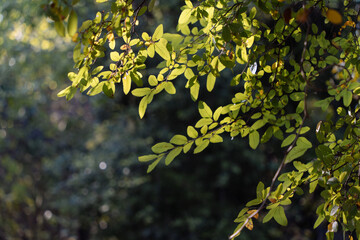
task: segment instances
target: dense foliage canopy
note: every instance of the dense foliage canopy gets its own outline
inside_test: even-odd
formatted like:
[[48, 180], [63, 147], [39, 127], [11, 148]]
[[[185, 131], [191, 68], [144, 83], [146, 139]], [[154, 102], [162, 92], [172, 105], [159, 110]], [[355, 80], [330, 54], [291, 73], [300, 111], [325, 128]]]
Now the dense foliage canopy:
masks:
[[[327, 220], [327, 239], [333, 239], [334, 233], [340, 228], [350, 236], [360, 236], [359, 187], [360, 173], [360, 127], [358, 119], [360, 87], [359, 78], [360, 58], [360, 41], [356, 23], [360, 12], [355, 1], [334, 1], [316, 0], [302, 1], [280, 0], [227, 1], [223, 0], [185, 1], [178, 20], [176, 33], [166, 32], [166, 23], [158, 25], [151, 33], [142, 31], [142, 15], [154, 10], [156, 1], [96, 0], [109, 5], [107, 10], [98, 12], [94, 18], [83, 22], [79, 28], [76, 12], [55, 2], [46, 7], [55, 24], [58, 33], [64, 36], [68, 33], [76, 44], [73, 57], [77, 71], [68, 73], [71, 85], [59, 92], [58, 96], [71, 100], [78, 90], [92, 96], [102, 93], [110, 97], [114, 97], [120, 85], [124, 94], [131, 94], [140, 98], [138, 109], [140, 118], [144, 118], [148, 106], [160, 93], [175, 94], [182, 88], [188, 89], [190, 97], [197, 105], [200, 116], [194, 125], [184, 126], [187, 135], [176, 134], [167, 142], [156, 143], [151, 149], [152, 154], [139, 157], [140, 162], [149, 162], [148, 172], [152, 171], [163, 160], [167, 166], [181, 153], [200, 153], [212, 143], [223, 142], [224, 133], [229, 133], [231, 138], [247, 138], [250, 147], [255, 150], [274, 138], [279, 140], [284, 153], [270, 184], [258, 183], [256, 190], [256, 198], [248, 202], [235, 220], [238, 225], [230, 239], [237, 237], [244, 228], [253, 230], [253, 221], [263, 212], [262, 223], [273, 219], [281, 225], [289, 224], [283, 207], [291, 204], [294, 194], [302, 194], [307, 184], [311, 193], [320, 188], [323, 201], [316, 209], [317, 218], [314, 229]], [[220, 106], [211, 106], [209, 99], [217, 95], [204, 94], [203, 88], [212, 93], [216, 88], [224, 87], [220, 79], [224, 76], [231, 76], [230, 87], [235, 94], [228, 96], [228, 102]], [[146, 72], [154, 61], [158, 62], [157, 72]], [[287, 164], [294, 166], [289, 172], [282, 172]], [[111, 62], [106, 65], [102, 59], [110, 58]], [[310, 159], [311, 152], [317, 156]]]

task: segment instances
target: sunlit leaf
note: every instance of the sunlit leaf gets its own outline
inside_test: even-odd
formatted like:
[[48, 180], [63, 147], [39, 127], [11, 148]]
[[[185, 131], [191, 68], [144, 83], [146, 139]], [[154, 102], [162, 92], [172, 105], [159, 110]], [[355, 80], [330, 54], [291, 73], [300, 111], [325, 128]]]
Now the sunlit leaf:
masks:
[[327, 10], [326, 15], [329, 21], [334, 24], [341, 24], [342, 22], [342, 15], [336, 10], [332, 9], [328, 9], [328, 12]]
[[160, 142], [162, 143], [158, 143], [154, 145], [151, 149], [154, 153], [162, 153], [174, 148], [174, 147], [175, 146], [170, 143], [164, 142]]
[[258, 133], [255, 129], [255, 131], [252, 131], [249, 135], [249, 144], [252, 149], [256, 149], [258, 145], [260, 142], [260, 138], [259, 131]]
[[176, 157], [181, 153], [182, 149], [182, 147], [179, 147], [175, 148], [169, 152], [170, 153], [166, 156], [165, 160], [165, 164], [168, 165], [173, 161], [175, 157]]
[[185, 9], [181, 12], [178, 22], [180, 24], [186, 24], [189, 20], [191, 16], [192, 10], [190, 9]]
[[69, 35], [72, 36], [77, 32], [78, 22], [78, 18], [76, 12], [73, 10], [72, 9], [69, 16], [67, 28], [68, 32]]
[[197, 138], [198, 134], [198, 133], [195, 129], [194, 127], [190, 126], [188, 126], [187, 131], [187, 135], [191, 138]]

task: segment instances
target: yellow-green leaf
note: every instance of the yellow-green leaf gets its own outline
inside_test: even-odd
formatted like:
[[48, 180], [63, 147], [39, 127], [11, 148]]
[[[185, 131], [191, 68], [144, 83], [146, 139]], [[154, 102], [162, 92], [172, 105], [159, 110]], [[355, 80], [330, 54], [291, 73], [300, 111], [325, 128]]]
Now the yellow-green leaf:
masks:
[[218, 143], [223, 142], [223, 138], [221, 136], [217, 135], [213, 135], [210, 139], [210, 142], [213, 143]]
[[72, 36], [77, 32], [78, 22], [78, 18], [76, 12], [73, 10], [72, 9], [69, 16], [67, 28], [68, 32], [69, 35]]
[[56, 95], [59, 97], [63, 97], [70, 93], [71, 87], [72, 86], [70, 86], [66, 88], [61, 91]]
[[151, 91], [151, 89], [149, 88], [136, 88], [138, 89], [134, 89], [132, 92], [133, 95], [137, 97], [142, 97], [150, 93]]
[[182, 145], [186, 143], [188, 141], [186, 137], [182, 135], [176, 135], [172, 137], [170, 141], [170, 143], [178, 145]]
[[295, 159], [299, 158], [300, 157], [305, 154], [305, 153], [307, 150], [307, 148], [296, 146], [288, 153], [287, 157], [286, 155], [285, 163], [288, 163]]
[[260, 137], [259, 132], [255, 131], [252, 131], [249, 135], [249, 144], [252, 149], [256, 149], [260, 141]]
[[174, 158], [178, 156], [181, 152], [182, 151], [182, 147], [178, 147], [170, 151], [168, 155], [166, 156], [165, 160], [165, 164], [168, 165], [172, 162]]
[[188, 126], [187, 131], [187, 135], [192, 138], [196, 138], [198, 137], [198, 133], [194, 127], [190, 126]]
[[200, 87], [199, 83], [197, 81], [190, 87], [190, 91], [191, 97], [193, 100], [194, 101], [196, 101], [198, 97], [199, 93]]
[[150, 44], [147, 49], [147, 53], [150, 58], [153, 58], [155, 54], [155, 48], [154, 44]]
[[275, 211], [274, 216], [275, 221], [281, 225], [284, 226], [286, 226], [288, 223], [285, 213], [284, 208], [282, 206], [278, 206]]
[[150, 154], [152, 155], [146, 155], [138, 157], [138, 160], [141, 162], [147, 162], [155, 159], [159, 156], [155, 154]]
[[114, 51], [110, 53], [110, 59], [115, 62], [118, 62], [120, 60], [120, 56], [118, 52]]
[[191, 16], [192, 10], [190, 9], [184, 9], [180, 15], [178, 22], [180, 24], [185, 24], [189, 22]]
[[154, 169], [158, 164], [163, 157], [163, 155], [160, 155], [155, 161], [148, 166], [147, 173], [149, 173], [154, 170]]
[[217, 121], [218, 120], [223, 109], [223, 107], [218, 107], [220, 108], [217, 108], [213, 115], [214, 122], [215, 121]]
[[185, 0], [185, 4], [189, 7], [187, 8], [193, 8], [193, 5], [191, 1], [189, 0]]
[[216, 77], [211, 73], [209, 73], [207, 77], [207, 82], [206, 87], [207, 85], [207, 89], [210, 93], [212, 91], [215, 85], [216, 79]]
[[149, 84], [152, 86], [156, 86], [158, 83], [158, 81], [154, 75], [150, 75], [148, 79]]
[[295, 140], [296, 136], [296, 134], [292, 134], [290, 135], [286, 138], [284, 139], [281, 145], [281, 147], [284, 147], [289, 145]]
[[208, 146], [210, 141], [208, 139], [204, 139], [206, 140], [201, 141], [199, 145], [194, 149], [194, 154], [200, 153], [202, 151]]
[[343, 103], [345, 107], [347, 107], [351, 104], [352, 100], [352, 92], [348, 90], [344, 89], [346, 90], [342, 90], [345, 91], [343, 95]]
[[170, 60], [170, 54], [167, 48], [166, 49], [167, 41], [167, 40], [163, 38], [162, 38], [157, 42], [155, 44], [155, 49], [156, 53], [158, 53], [162, 58], [166, 60]]
[[162, 153], [167, 151], [175, 147], [173, 146], [175, 145], [170, 144], [172, 143], [165, 142], [161, 142], [156, 144], [151, 148], [154, 153]]
[[142, 119], [146, 111], [148, 99], [148, 97], [146, 96], [142, 98], [139, 104], [139, 115], [141, 119]]
[[176, 93], [176, 89], [173, 84], [172, 82], [166, 82], [165, 85], [165, 91], [170, 94], [174, 94]]
[[56, 21], [54, 24], [56, 32], [62, 37], [65, 37], [65, 27], [63, 21]]
[[185, 145], [184, 144], [183, 151], [185, 153], [187, 153], [191, 148], [194, 142], [192, 142], [194, 141], [190, 142]]
[[203, 101], [199, 101], [198, 105], [198, 109], [200, 114], [203, 118], [212, 118], [213, 113], [210, 107], [204, 102]]
[[161, 23], [155, 30], [152, 37], [152, 40], [155, 41], [159, 40], [163, 35], [163, 26]]
[[126, 96], [129, 92], [131, 88], [131, 78], [129, 73], [127, 72], [122, 79], [123, 85], [123, 91]]

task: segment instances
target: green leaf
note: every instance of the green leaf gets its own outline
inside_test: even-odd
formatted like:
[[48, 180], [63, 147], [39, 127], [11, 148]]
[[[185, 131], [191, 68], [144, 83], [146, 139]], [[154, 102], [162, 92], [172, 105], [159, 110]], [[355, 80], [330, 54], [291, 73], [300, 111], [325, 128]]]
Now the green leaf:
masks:
[[223, 41], [229, 42], [231, 39], [231, 34], [230, 29], [228, 25], [227, 25], [225, 26], [224, 27], [222, 33], [222, 38], [225, 40]]
[[[163, 38], [162, 38], [157, 42], [155, 44], [155, 50], [162, 58], [166, 60], [170, 60], [170, 54], [167, 48], [166, 49], [167, 41], [167, 40]], [[151, 46], [150, 44], [149, 48]]]
[[319, 145], [315, 150], [317, 157], [322, 161], [328, 166], [331, 166], [335, 160], [334, 155], [332, 151], [328, 146], [324, 145]]
[[248, 202], [247, 201], [246, 207], [254, 206], [259, 204], [263, 201], [261, 199], [257, 198], [258, 199], [254, 199]]
[[208, 139], [204, 139], [206, 140], [201, 141], [199, 145], [194, 149], [194, 154], [200, 153], [202, 151], [208, 146], [210, 141]]
[[284, 147], [289, 145], [295, 140], [296, 136], [296, 134], [292, 134], [290, 135], [286, 138], [284, 139], [281, 145], [281, 147]]
[[172, 82], [166, 82], [165, 85], [165, 91], [170, 94], [176, 94], [176, 89], [173, 84]]
[[193, 8], [193, 5], [191, 1], [189, 0], [185, 0], [185, 4], [186, 4], [188, 8]]
[[185, 136], [181, 135], [176, 135], [172, 137], [170, 141], [170, 143], [178, 145], [182, 145], [186, 143], [187, 143], [188, 139]]
[[190, 87], [190, 92], [192, 100], [195, 101], [197, 100], [199, 94], [200, 86], [197, 80], [196, 80], [194, 84]]
[[325, 59], [325, 62], [330, 65], [332, 64], [336, 64], [339, 63], [339, 59], [337, 57], [330, 55], [331, 56], [327, 56]]
[[188, 126], [187, 131], [187, 135], [191, 138], [196, 138], [198, 137], [198, 133], [195, 129], [194, 127], [190, 126]]
[[122, 79], [123, 85], [123, 91], [126, 96], [129, 92], [131, 88], [131, 78], [129, 73], [127, 73], [129, 72], [125, 73]]
[[295, 159], [296, 159], [304, 155], [307, 150], [307, 148], [296, 146], [288, 153], [287, 157], [286, 155], [285, 163], [288, 163]]
[[72, 36], [77, 32], [78, 22], [78, 18], [76, 12], [73, 10], [72, 9], [69, 15], [68, 23], [67, 27], [68, 33], [71, 37]]
[[184, 154], [185, 153], [187, 153], [191, 148], [194, 142], [192, 141], [188, 143], [183, 147]]
[[325, 220], [325, 215], [319, 215], [315, 223], [314, 224], [313, 228], [315, 229], [316, 228]]
[[212, 118], [213, 113], [210, 107], [204, 102], [203, 101], [199, 101], [198, 105], [198, 109], [200, 114], [203, 118]]
[[158, 85], [158, 81], [154, 75], [150, 75], [148, 79], [148, 81], [151, 86], [155, 86]]
[[252, 36], [246, 40], [245, 43], [247, 48], [251, 48], [254, 42], [254, 36]]
[[300, 134], [304, 134], [310, 130], [310, 127], [304, 126], [306, 127], [302, 127], [300, 131]]
[[271, 126], [267, 128], [265, 132], [261, 138], [261, 143], [265, 143], [270, 140], [273, 135], [273, 127]]
[[304, 172], [307, 171], [306, 165], [298, 161], [294, 161], [293, 164], [296, 169], [300, 172]]
[[191, 9], [185, 9], [181, 12], [178, 22], [180, 24], [185, 24], [189, 22], [190, 20], [191, 15], [192, 11]]
[[149, 173], [154, 170], [154, 169], [158, 164], [163, 157], [163, 155], [161, 155], [156, 159], [158, 160], [156, 160], [148, 166], [147, 173]]
[[220, 107], [217, 108], [213, 115], [213, 117], [214, 121], [218, 121], [218, 120], [223, 109], [224, 108], [220, 106]]
[[71, 90], [71, 86], [68, 87], [60, 91], [57, 95], [59, 97], [63, 97], [69, 94]]
[[99, 73], [104, 67], [105, 66], [100, 66], [96, 67], [96, 68], [92, 70], [91, 75], [95, 75]]
[[249, 135], [249, 144], [252, 149], [256, 149], [260, 141], [260, 137], [259, 132], [258, 133], [255, 129], [255, 131], [252, 131]]
[[256, 130], [262, 128], [266, 123], [267, 122], [263, 119], [260, 119], [256, 121], [251, 127], [251, 129]]
[[151, 0], [149, 3], [148, 8], [149, 12], [151, 12], [152, 11], [155, 4], [156, 0]]
[[163, 34], [163, 26], [161, 23], [155, 30], [152, 37], [152, 40], [155, 41], [160, 40], [158, 39], [162, 38]]
[[329, 105], [334, 99], [334, 97], [328, 97], [328, 98], [321, 100], [318, 101], [314, 103], [314, 106], [317, 107], [321, 107], [322, 110], [325, 111], [328, 109]]
[[150, 44], [147, 49], [147, 53], [150, 58], [153, 58], [155, 55], [155, 48], [154, 44]]
[[56, 21], [54, 24], [55, 29], [58, 34], [62, 37], [65, 37], [65, 27], [63, 21]]
[[151, 89], [146, 87], [147, 88], [139, 88], [135, 89], [131, 92], [134, 96], [138, 97], [142, 97], [149, 94], [151, 91]]
[[216, 77], [211, 73], [209, 73], [207, 77], [207, 89], [210, 93], [212, 91], [215, 85], [216, 79]]
[[103, 91], [105, 95], [111, 98], [114, 97], [115, 89], [115, 87], [114, 82], [110, 81], [108, 81], [104, 83], [102, 91]]
[[294, 101], [300, 101], [304, 99], [305, 93], [303, 92], [295, 92], [291, 94], [290, 93], [290, 98]]
[[262, 195], [265, 186], [264, 185], [261, 181], [260, 181], [257, 186], [256, 190], [257, 198], [261, 199], [262, 201], [263, 199], [263, 193]]
[[273, 218], [274, 214], [275, 214], [276, 208], [272, 208], [263, 219], [263, 223], [265, 223], [269, 221]]
[[143, 6], [139, 11], [137, 16], [139, 17], [140, 16], [144, 14], [148, 8], [146, 7], [148, 6]]
[[181, 153], [182, 149], [182, 147], [179, 147], [175, 148], [169, 152], [170, 153], [166, 156], [165, 160], [165, 164], [168, 165], [173, 161], [175, 157], [176, 157]]
[[120, 60], [120, 56], [118, 52], [114, 51], [110, 53], [110, 59], [115, 62], [118, 62]]
[[141, 162], [147, 162], [155, 159], [159, 156], [158, 155], [152, 154], [150, 155], [146, 155], [138, 157], [138, 160]]
[[309, 187], [309, 193], [313, 193], [315, 190], [318, 183], [318, 180], [313, 180], [315, 181], [310, 182]]
[[342, 91], [345, 91], [343, 95], [343, 103], [345, 107], [347, 107], [351, 104], [352, 100], [352, 92], [346, 89]]
[[283, 226], [286, 226], [288, 223], [285, 213], [284, 208], [282, 206], [278, 206], [275, 211], [274, 216], [275, 221], [279, 224]]
[[89, 96], [93, 96], [98, 94], [102, 92], [103, 91], [103, 87], [105, 83], [105, 81], [101, 81], [103, 82], [99, 82], [94, 88], [90, 89], [91, 90], [87, 93]]
[[307, 149], [312, 147], [312, 143], [304, 137], [299, 137], [297, 140], [296, 145], [300, 147], [307, 148]]
[[210, 139], [210, 142], [213, 143], [218, 143], [223, 142], [223, 138], [221, 136], [217, 135], [213, 135]]
[[142, 98], [139, 104], [139, 110], [138, 108], [140, 118], [142, 119], [146, 111], [147, 106], [148, 102], [148, 97], [146, 96]]
[[161, 142], [156, 144], [151, 148], [154, 153], [162, 153], [167, 151], [173, 148], [175, 148], [173, 147], [175, 146], [170, 143], [165, 142]]
[[196, 128], [200, 128], [204, 126], [210, 125], [213, 121], [211, 118], [203, 118], [201, 119], [197, 122], [195, 126]]

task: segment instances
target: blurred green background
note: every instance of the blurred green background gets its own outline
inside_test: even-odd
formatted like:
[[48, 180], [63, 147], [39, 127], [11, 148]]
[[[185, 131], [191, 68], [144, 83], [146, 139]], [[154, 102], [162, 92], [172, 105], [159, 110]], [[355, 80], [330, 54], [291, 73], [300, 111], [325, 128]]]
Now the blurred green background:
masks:
[[[170, 167], [159, 166], [152, 174], [146, 174], [147, 165], [137, 162], [138, 155], [149, 154], [151, 145], [159, 141], [167, 141], [174, 133], [184, 133], [188, 124], [195, 123], [198, 117], [197, 106], [190, 99], [189, 92], [179, 88], [175, 96], [161, 95], [149, 107], [144, 120], [139, 121], [137, 110], [138, 99], [131, 96], [123, 96], [119, 90], [113, 100], [102, 95], [90, 98], [79, 94], [70, 102], [55, 96], [67, 83], [67, 72], [73, 71], [72, 52], [74, 44], [70, 39], [58, 37], [51, 22], [46, 16], [41, 5], [50, 2], [21, 0], [10, 1], [0, 0], [0, 209], [0, 239], [20, 240], [65, 239], [69, 240], [116, 239], [134, 240], [141, 239], [193, 240], [198, 239], [227, 239], [237, 225], [232, 222], [245, 203], [255, 197], [255, 191], [258, 180], [269, 184], [282, 156], [278, 141], [265, 146], [260, 146], [260, 151], [250, 151], [246, 140], [239, 138], [232, 140], [224, 135], [225, 143], [212, 146], [202, 154], [179, 156]], [[286, 212], [289, 219], [289, 227], [280, 227], [273, 222], [262, 224], [255, 221], [254, 231], [246, 230], [238, 239], [321, 239], [311, 228], [316, 217], [312, 213], [316, 199], [312, 196], [305, 196], [299, 201], [295, 199], [294, 205]], [[145, 16], [147, 25], [140, 25], [142, 31], [152, 32], [159, 22], [163, 22], [168, 32], [174, 32], [182, 1], [177, 0], [165, 1], [161, 0], [152, 13]], [[230, 73], [221, 80], [221, 84], [211, 96], [203, 91], [201, 96], [213, 107], [228, 102], [231, 98], [229, 84], [231, 77]], [[93, 0], [82, 0], [76, 7], [80, 21], [90, 19], [103, 5], [96, 5]], [[176, 84], [182, 86], [186, 83], [179, 79]], [[149, 67], [157, 64], [149, 62]]]

